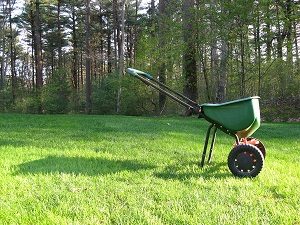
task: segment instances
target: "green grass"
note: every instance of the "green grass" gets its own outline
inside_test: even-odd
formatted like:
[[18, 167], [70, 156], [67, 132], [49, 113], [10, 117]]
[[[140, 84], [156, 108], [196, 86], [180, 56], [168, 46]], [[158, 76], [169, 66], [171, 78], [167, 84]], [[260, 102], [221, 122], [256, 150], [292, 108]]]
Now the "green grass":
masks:
[[56, 115], [52, 116], [38, 115], [0, 114], [0, 224], [250, 224], [300, 224], [299, 210], [300, 206], [300, 124], [264, 123], [254, 136], [262, 140], [267, 148], [267, 155], [265, 166], [259, 176], [253, 179], [241, 179], [233, 177], [227, 167], [227, 156], [233, 145], [233, 138], [219, 132], [213, 162], [201, 170], [197, 165], [202, 149], [208, 122], [194, 118], [157, 118], [109, 116]]

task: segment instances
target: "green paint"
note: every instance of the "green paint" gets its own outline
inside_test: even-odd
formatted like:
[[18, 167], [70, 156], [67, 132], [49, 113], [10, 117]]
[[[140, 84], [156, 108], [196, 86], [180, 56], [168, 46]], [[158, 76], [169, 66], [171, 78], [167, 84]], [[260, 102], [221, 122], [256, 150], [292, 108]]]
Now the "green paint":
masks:
[[227, 129], [241, 134], [240, 138], [241, 137], [247, 137], [251, 135], [259, 128], [260, 124], [260, 116], [259, 101], [259, 97], [251, 97], [243, 99], [228, 102], [221, 104], [205, 104], [201, 105], [203, 111], [205, 115], [209, 118], [222, 126]]

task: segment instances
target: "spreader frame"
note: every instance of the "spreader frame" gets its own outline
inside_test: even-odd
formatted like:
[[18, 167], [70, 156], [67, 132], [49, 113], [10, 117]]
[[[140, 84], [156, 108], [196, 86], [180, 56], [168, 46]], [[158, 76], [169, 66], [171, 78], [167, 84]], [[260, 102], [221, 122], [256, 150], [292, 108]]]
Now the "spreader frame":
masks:
[[[166, 95], [183, 106], [188, 108], [188, 109], [192, 114], [196, 114], [199, 118], [203, 118], [208, 121], [210, 125], [207, 130], [203, 150], [199, 164], [202, 168], [204, 166], [206, 157], [209, 140], [212, 132], [212, 139], [210, 145], [209, 153], [207, 163], [211, 162], [213, 154], [214, 147], [218, 129], [229, 135], [235, 138], [235, 146], [241, 145], [241, 141], [245, 139], [256, 131], [260, 125], [259, 105], [254, 105], [258, 103], [259, 96], [256, 96], [237, 100], [221, 104], [204, 104], [200, 105], [195, 102], [182, 94], [172, 89], [166, 85], [153, 78], [150, 74], [132, 68], [128, 68], [127, 72], [147, 85], [152, 87], [162, 93]], [[238, 114], [242, 110], [235, 110], [239, 107], [239, 103], [241, 106], [247, 103], [249, 108], [249, 109], [253, 108], [253, 112], [246, 114], [252, 116], [249, 120], [250, 125], [246, 127], [242, 127], [243, 130], [237, 130], [233, 127], [229, 128], [223, 125], [222, 122], [217, 121], [221, 119], [214, 111], [218, 111], [218, 107], [223, 110], [223, 115], [230, 113]], [[205, 113], [206, 109], [211, 110], [215, 113], [211, 115]], [[228, 162], [230, 169], [235, 162]], [[229, 112], [226, 112], [226, 107], [231, 108]], [[248, 177], [253, 177], [253, 174], [249, 173]], [[242, 173], [243, 177], [247, 177], [247, 174]], [[241, 172], [233, 175], [240, 176]], [[245, 125], [245, 118], [243, 118], [244, 123]], [[256, 150], [259, 148], [254, 146]], [[261, 164], [263, 167], [263, 160]], [[253, 151], [250, 147], [249, 150]], [[250, 100], [251, 102], [245, 102]], [[248, 104], [252, 104], [251, 106]], [[261, 167], [259, 171], [260, 173]]]

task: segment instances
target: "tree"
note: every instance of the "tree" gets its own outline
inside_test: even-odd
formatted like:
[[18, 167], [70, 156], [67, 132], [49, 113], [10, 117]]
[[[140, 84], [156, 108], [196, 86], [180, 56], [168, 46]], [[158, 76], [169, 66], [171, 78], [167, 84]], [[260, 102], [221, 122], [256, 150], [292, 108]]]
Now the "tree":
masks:
[[57, 0], [57, 27], [58, 33], [57, 31], [58, 35], [58, 67], [61, 68], [62, 66], [62, 43], [61, 38], [62, 40], [61, 23], [61, 8], [62, 0]]
[[34, 56], [35, 62], [36, 88], [37, 100], [39, 105], [38, 110], [40, 114], [42, 112], [41, 97], [41, 91], [43, 84], [43, 65], [42, 52], [41, 31], [40, 10], [40, 2], [39, 0], [35, 0], [35, 2], [34, 3], [33, 0], [29, 3], [31, 3], [31, 7], [33, 10], [33, 25], [32, 30], [33, 36], [34, 50], [35, 58]]
[[[220, 46], [221, 44], [220, 51], [220, 64], [218, 69], [217, 70], [218, 75], [217, 78], [217, 83], [216, 100], [217, 102], [221, 102], [225, 101], [226, 97], [227, 81], [227, 67], [229, 55], [228, 37], [229, 35], [230, 29], [227, 28], [231, 26], [230, 25], [229, 20], [230, 22], [229, 15], [227, 9], [224, 8], [224, 6], [221, 6], [221, 10], [222, 18], [224, 18], [223, 23], [223, 28], [220, 29], [220, 36], [219, 34], [220, 40]], [[228, 29], [223, 29], [226, 28]]]
[[85, 28], [86, 36], [85, 34], [86, 54], [86, 85], [86, 113], [90, 114], [92, 109], [91, 92], [92, 94], [91, 75], [91, 58], [90, 39], [91, 32], [90, 29], [90, 0], [86, 0], [86, 6], [85, 4], [86, 10], [86, 15]]
[[195, 38], [196, 34], [195, 29], [193, 22], [195, 20], [194, 15], [194, 0], [183, 0], [182, 10], [183, 14], [183, 39], [184, 43], [183, 50], [183, 75], [185, 80], [184, 89], [184, 94], [193, 101], [197, 101], [198, 96], [197, 83], [197, 72], [196, 59]]
[[[124, 74], [124, 52], [125, 34], [125, 0], [122, 0], [121, 5], [121, 39], [119, 40], [120, 42], [118, 46], [119, 46], [119, 50], [118, 67], [119, 78], [121, 81], [121, 79]], [[120, 112], [120, 108], [121, 94], [122, 90], [121, 86], [119, 86], [117, 96], [117, 103], [116, 112], [118, 113]]]
[[14, 31], [12, 25], [13, 21], [12, 20], [12, 14], [13, 6], [15, 3], [14, 1], [8, 0], [9, 19], [9, 25], [10, 49], [10, 63], [11, 77], [11, 81], [12, 99], [12, 103], [15, 104], [16, 96], [16, 70], [16, 65], [15, 67], [16, 61], [16, 53], [15, 40], [15, 36]]
[[[49, 96], [54, 96], [55, 88], [49, 88], [52, 76], [60, 69], [64, 70], [63, 75], [67, 85], [72, 87], [72, 102], [70, 110], [92, 112], [137, 114], [141, 112], [146, 113], [179, 112], [178, 106], [170, 101], [167, 106], [165, 95], [153, 91], [149, 92], [146, 87], [138, 86], [138, 91], [133, 92], [134, 88], [124, 75], [125, 66], [132, 66], [158, 75], [159, 80], [178, 91], [183, 90], [185, 95], [200, 102], [223, 101], [258, 94], [267, 102], [275, 102], [285, 98], [294, 99], [299, 98], [299, 24], [299, 2], [291, 0], [279, 1], [264, 0], [260, 1], [244, 0], [229, 1], [211, 0], [207, 1], [193, 0], [162, 0], [158, 1], [148, 0], [147, 10], [141, 10], [141, 0], [86, 1], [64, 0], [34, 0], [26, 1], [23, 13], [19, 16], [13, 0], [0, 1], [0, 101], [5, 109], [18, 109], [38, 107], [38, 112], [46, 112], [44, 107], [42, 111], [40, 94], [45, 87]], [[139, 109], [134, 109], [133, 105], [127, 103], [132, 101], [137, 102]], [[96, 107], [105, 105], [106, 110], [100, 110]], [[151, 101], [140, 102], [139, 98], [147, 99]], [[26, 37], [20, 35], [19, 30], [26, 33]]]
[[42, 96], [43, 102], [43, 106], [46, 113], [65, 113], [68, 111], [69, 103], [69, 98], [70, 92], [69, 85], [67, 81], [67, 79], [68, 73], [66, 69], [57, 68], [59, 69], [55, 70], [51, 77], [48, 79], [46, 84], [43, 89]]
[[7, 46], [6, 37], [5, 35], [7, 31], [6, 29], [7, 17], [8, 17], [7, 12], [8, 4], [7, 6], [6, 2], [3, 2], [1, 6], [0, 4], [1, 9], [0, 7], [0, 34], [1, 42], [0, 47], [1, 57], [0, 55], [1, 62], [0, 67], [1, 65], [0, 76], [0, 90], [2, 90], [4, 89], [5, 81], [6, 67], [7, 69], [6, 63], [7, 65], [7, 59], [6, 52]]
[[[159, 13], [158, 30], [158, 47], [160, 51], [159, 56], [160, 58], [158, 62], [158, 73], [159, 81], [164, 84], [166, 84], [166, 57], [164, 53], [164, 52], [166, 48], [166, 43], [167, 27], [166, 20], [168, 20], [167, 7], [169, 1], [167, 0], [160, 0], [159, 3], [158, 9]], [[160, 91], [159, 96], [159, 110], [161, 114], [166, 104], [166, 96], [162, 93]]]

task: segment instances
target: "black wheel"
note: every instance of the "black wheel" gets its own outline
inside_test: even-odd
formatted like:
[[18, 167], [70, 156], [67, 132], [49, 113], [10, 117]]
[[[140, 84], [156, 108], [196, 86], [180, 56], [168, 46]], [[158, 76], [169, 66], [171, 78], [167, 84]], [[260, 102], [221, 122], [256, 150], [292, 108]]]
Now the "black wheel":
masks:
[[250, 142], [254, 140], [255, 141], [259, 143], [254, 144], [262, 153], [265, 159], [266, 157], [266, 150], [264, 145], [259, 139], [251, 137], [248, 137], [247, 140], [247, 142]]
[[256, 146], [248, 144], [239, 144], [232, 149], [228, 156], [228, 166], [233, 175], [237, 176], [238, 177], [255, 177], [259, 174], [263, 167], [264, 163], [264, 158], [262, 153]]

